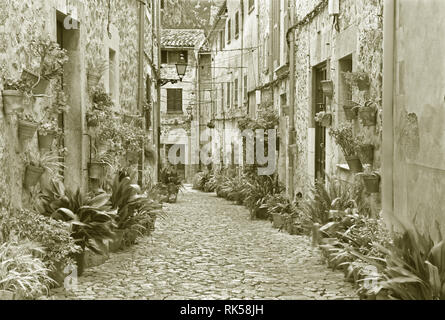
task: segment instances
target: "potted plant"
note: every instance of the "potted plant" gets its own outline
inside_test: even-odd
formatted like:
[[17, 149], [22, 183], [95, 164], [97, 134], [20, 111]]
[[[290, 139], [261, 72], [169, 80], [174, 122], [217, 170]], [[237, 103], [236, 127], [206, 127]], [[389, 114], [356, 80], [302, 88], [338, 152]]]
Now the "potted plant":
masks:
[[360, 91], [365, 91], [369, 89], [369, 75], [365, 72], [361, 71], [358, 71], [354, 72], [343, 72], [343, 74], [345, 81], [348, 85], [357, 87]]
[[103, 59], [99, 59], [94, 61], [89, 61], [88, 64], [87, 80], [89, 88], [93, 88], [97, 86], [104, 73], [108, 68], [108, 62]]
[[358, 110], [358, 115], [364, 127], [365, 126], [373, 126], [376, 124], [377, 112], [377, 108], [375, 102], [369, 101], [367, 101], [364, 105], [360, 105], [356, 107]]
[[39, 149], [42, 150], [51, 150], [52, 145], [55, 138], [58, 134], [60, 130], [59, 131], [58, 123], [57, 119], [49, 119], [51, 120], [44, 121], [39, 125], [38, 134], [38, 141]]
[[352, 172], [361, 172], [363, 169], [359, 158], [356, 153], [357, 139], [353, 136], [352, 125], [344, 123], [339, 125], [339, 127], [330, 129], [329, 133], [336, 143], [342, 150], [349, 167]]
[[324, 127], [328, 127], [331, 125], [332, 121], [332, 113], [327, 111], [319, 111], [315, 116], [315, 121], [319, 123], [320, 125]]
[[351, 100], [348, 101], [347, 101], [343, 104], [343, 108], [345, 115], [346, 120], [348, 121], [352, 121], [356, 119], [358, 114], [357, 111], [359, 111], [355, 108], [356, 106], [358, 104]]
[[88, 166], [89, 174], [89, 178], [92, 179], [99, 180], [105, 176], [105, 169], [107, 165], [110, 165], [110, 163], [107, 156], [101, 155], [99, 155], [94, 159], [89, 162]]
[[34, 116], [28, 113], [23, 114], [19, 115], [18, 126], [18, 136], [22, 143], [27, 141], [32, 138], [35, 134], [37, 130], [38, 126], [38, 122], [35, 120]]
[[50, 214], [52, 218], [67, 222], [70, 226], [71, 235], [77, 244], [81, 247], [81, 252], [73, 255], [78, 265], [78, 275], [82, 275], [84, 270], [85, 256], [85, 250], [88, 249], [96, 254], [105, 254], [106, 250], [105, 241], [109, 241], [113, 239], [114, 234], [116, 210], [111, 210], [108, 204], [109, 200], [109, 195], [104, 193], [94, 197], [86, 196], [78, 190], [75, 192], [68, 190], [63, 190], [63, 196], [51, 203], [52, 210]]
[[39, 64], [35, 73], [26, 69], [22, 74], [22, 79], [28, 79], [33, 82], [32, 92], [36, 94], [43, 94], [46, 92], [50, 79], [58, 79], [63, 73], [64, 64], [68, 61], [67, 51], [61, 48], [57, 42], [47, 37], [40, 37], [40, 38], [31, 40], [30, 45], [32, 54], [39, 59]]
[[23, 111], [25, 103], [25, 95], [30, 96], [30, 89], [31, 85], [29, 82], [19, 79], [3, 78], [3, 86], [4, 88], [2, 93], [3, 99], [3, 106], [5, 115], [10, 115], [10, 114]]
[[54, 178], [60, 178], [60, 170], [64, 168], [64, 165], [60, 161], [58, 154], [54, 151], [43, 152], [45, 153], [32, 152], [25, 154], [25, 161], [26, 167], [25, 171], [24, 186], [28, 189], [36, 185], [39, 181], [43, 173], [46, 171]]
[[[102, 86], [98, 86], [93, 88], [92, 95], [92, 104], [91, 108], [87, 112], [87, 123], [89, 127], [98, 127], [102, 121], [110, 121], [113, 115], [112, 109], [114, 105], [110, 95], [106, 92]], [[109, 126], [109, 123], [105, 124]]]
[[372, 171], [371, 166], [372, 165], [367, 164], [365, 165], [364, 166], [364, 172], [358, 174], [363, 180], [364, 185], [367, 192], [370, 193], [379, 193], [379, 188], [380, 176], [377, 171]]
[[322, 82], [321, 80], [321, 85], [323, 93], [327, 96], [330, 97], [334, 96], [333, 95], [333, 81], [331, 80], [323, 80]]

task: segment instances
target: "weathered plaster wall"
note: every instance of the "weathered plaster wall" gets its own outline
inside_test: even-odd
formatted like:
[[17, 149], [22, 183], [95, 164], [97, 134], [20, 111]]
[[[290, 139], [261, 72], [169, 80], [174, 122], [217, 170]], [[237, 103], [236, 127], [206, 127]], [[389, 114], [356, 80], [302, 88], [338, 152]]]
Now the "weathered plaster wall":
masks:
[[444, 128], [445, 112], [445, 77], [443, 71], [445, 67], [445, 62], [442, 54], [445, 48], [445, 43], [439, 40], [438, 35], [445, 33], [445, 21], [439, 17], [445, 12], [445, 2], [438, 0], [432, 0], [427, 3], [418, 0], [396, 1], [395, 42], [394, 68], [395, 72], [394, 83], [394, 119], [393, 123], [394, 143], [393, 175], [383, 179], [392, 179], [393, 183], [394, 205], [394, 214], [399, 218], [411, 219], [417, 214], [418, 224], [426, 231], [434, 232], [436, 219], [445, 231], [445, 219], [443, 212], [445, 201], [443, 195], [445, 191], [445, 132]]
[[[313, 78], [312, 69], [321, 63], [328, 62], [328, 78], [334, 81], [334, 95], [330, 102], [328, 109], [334, 113], [333, 126], [344, 121], [344, 112], [342, 108], [342, 98], [339, 94], [340, 80], [339, 60], [352, 54], [353, 66], [353, 71], [362, 70], [370, 75], [371, 88], [368, 94], [357, 90], [353, 91], [353, 100], [363, 103], [367, 100], [371, 99], [376, 102], [381, 110], [382, 64], [382, 1], [378, 0], [369, 1], [361, 0], [340, 0], [340, 13], [338, 17], [339, 31], [335, 30], [328, 12], [327, 5], [295, 30], [296, 80], [296, 98], [295, 121], [297, 132], [296, 136], [298, 156], [295, 165], [295, 190], [305, 192], [309, 183], [314, 180], [315, 136], [315, 123], [313, 119], [314, 115], [312, 103], [313, 89], [312, 84]], [[342, 154], [327, 134], [326, 149], [326, 166], [328, 174], [340, 175], [349, 180], [354, 177], [347, 170], [339, 169], [336, 164], [345, 162]], [[376, 146], [375, 154], [374, 169], [379, 169], [380, 165], [381, 119], [379, 116], [377, 126], [366, 128], [360, 125], [358, 121], [354, 121], [354, 130], [356, 134], [363, 132]], [[328, 2], [320, 0], [307, 0], [305, 1], [296, 1], [297, 22], [305, 18], [322, 2]]]

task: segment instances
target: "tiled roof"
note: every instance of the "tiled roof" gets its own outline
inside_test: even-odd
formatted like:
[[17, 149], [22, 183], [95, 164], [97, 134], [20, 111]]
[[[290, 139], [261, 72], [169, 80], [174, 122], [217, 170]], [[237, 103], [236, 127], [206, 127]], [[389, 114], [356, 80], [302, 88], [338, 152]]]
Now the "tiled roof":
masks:
[[[161, 43], [162, 47], [194, 47], [197, 45], [201, 45], [205, 38], [204, 30], [200, 29], [163, 29], [161, 36]], [[204, 51], [206, 46], [203, 47]]]

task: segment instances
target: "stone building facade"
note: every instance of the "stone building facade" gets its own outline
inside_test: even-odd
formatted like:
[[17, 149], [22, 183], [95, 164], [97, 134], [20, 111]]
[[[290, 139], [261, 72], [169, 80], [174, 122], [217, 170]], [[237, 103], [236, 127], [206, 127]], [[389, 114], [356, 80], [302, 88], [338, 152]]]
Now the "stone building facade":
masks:
[[[325, 175], [335, 175], [350, 181], [356, 178], [346, 163], [344, 156], [329, 134], [329, 127], [336, 127], [343, 123], [348, 122], [352, 124], [354, 135], [363, 135], [369, 144], [374, 145], [372, 169], [380, 172], [381, 162], [380, 156], [382, 137], [382, 88], [383, 54], [382, 46], [383, 34], [383, 1], [320, 0], [295, 1], [296, 9], [295, 25], [289, 30], [294, 33], [295, 41], [292, 48], [295, 55], [295, 75], [296, 85], [295, 98], [296, 156], [294, 179], [295, 192], [305, 192], [308, 185], [317, 179], [323, 179]], [[364, 105], [367, 100], [376, 104], [377, 120], [373, 126], [365, 126], [358, 119], [347, 121], [343, 107], [351, 100]], [[343, 72], [365, 72], [369, 78], [369, 89], [362, 91], [347, 84]], [[318, 111], [327, 111], [332, 113], [332, 124], [326, 128], [315, 122], [314, 117]], [[322, 80], [331, 80], [333, 94], [328, 96], [322, 92]], [[374, 194], [371, 199], [376, 214], [380, 206], [380, 194]]]
[[[111, 94], [117, 108], [123, 112], [132, 113], [139, 112], [150, 119], [144, 123], [153, 123], [153, 112], [144, 112], [144, 105], [153, 107], [156, 100], [158, 45], [156, 30], [159, 24], [156, 12], [160, 11], [159, 0], [139, 1], [126, 0], [112, 2], [101, 0], [84, 1], [80, 0], [31, 0], [29, 1], [1, 1], [0, 6], [0, 64], [3, 76], [19, 77], [24, 68], [32, 68], [34, 62], [29, 50], [30, 42], [42, 36], [48, 37], [59, 43], [68, 53], [69, 59], [64, 68], [63, 77], [64, 89], [69, 109], [63, 116], [64, 145], [68, 150], [63, 160], [65, 165], [63, 176], [65, 184], [68, 188], [88, 191], [88, 165], [91, 149], [85, 117], [90, 101], [87, 82], [88, 64], [103, 59], [109, 66], [101, 80], [107, 92]], [[0, 188], [0, 202], [5, 205], [21, 206], [29, 200], [29, 194], [22, 187], [24, 172], [24, 150], [18, 147], [17, 134], [17, 116], [2, 114], [0, 121], [0, 174], [2, 181]], [[28, 104], [25, 109], [38, 108], [55, 103], [55, 90], [53, 82], [46, 92], [46, 97], [36, 98], [36, 102]], [[32, 150], [37, 150], [37, 134], [27, 146]], [[144, 171], [145, 163], [142, 159], [139, 164], [139, 176]], [[153, 139], [147, 127], [147, 144], [152, 144]]]
[[[199, 59], [205, 48], [197, 49], [204, 39], [204, 31], [200, 29], [163, 29], [161, 39], [161, 78], [164, 82], [161, 91], [161, 159], [164, 164], [169, 163], [175, 165], [182, 178], [190, 182], [199, 164], [194, 152], [199, 151], [200, 110], [198, 100], [201, 100], [202, 105], [210, 103], [210, 97], [206, 97], [204, 83], [201, 91], [198, 91], [197, 74], [203, 72], [198, 67]], [[186, 72], [182, 80], [178, 77], [176, 65], [180, 60], [181, 54], [187, 66]], [[168, 154], [177, 159], [172, 161]], [[201, 99], [207, 99], [206, 103]]]

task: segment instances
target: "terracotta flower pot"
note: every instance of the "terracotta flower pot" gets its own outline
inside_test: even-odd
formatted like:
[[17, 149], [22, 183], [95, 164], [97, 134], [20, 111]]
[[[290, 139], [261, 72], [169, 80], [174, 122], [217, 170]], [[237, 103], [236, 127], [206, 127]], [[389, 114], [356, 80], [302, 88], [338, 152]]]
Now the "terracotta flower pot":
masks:
[[87, 83], [89, 88], [92, 88], [98, 85], [99, 82], [102, 77], [100, 74], [92, 72], [88, 72], [87, 77]]
[[40, 178], [44, 172], [45, 171], [43, 168], [34, 166], [29, 164], [26, 168], [25, 173], [24, 185], [27, 189], [34, 186], [39, 182]]
[[362, 178], [367, 192], [372, 193], [378, 193], [379, 191], [379, 185], [380, 179], [378, 175], [363, 175]]
[[89, 177], [92, 179], [101, 179], [104, 175], [104, 168], [106, 164], [101, 162], [90, 162], [89, 165]]
[[[36, 86], [31, 91], [35, 94], [45, 94], [48, 87], [50, 82], [45, 78], [41, 77], [39, 81], [39, 76], [28, 70], [23, 70], [22, 75], [22, 79], [29, 79], [31, 83]], [[37, 85], [34, 84], [38, 83], [37, 84]]]
[[367, 164], [372, 164], [374, 159], [374, 145], [370, 144], [366, 144], [366, 145], [361, 146], [359, 152], [359, 157], [362, 163]]
[[22, 111], [24, 108], [24, 99], [25, 97], [23, 93], [17, 90], [3, 90], [3, 100], [4, 112], [6, 115], [13, 114], [11, 113]]
[[363, 171], [363, 168], [360, 160], [358, 156], [354, 155], [355, 156], [345, 156], [345, 158], [351, 171], [354, 172], [359, 172]]
[[354, 105], [343, 105], [344, 113], [345, 111], [345, 116], [346, 120], [351, 121], [357, 119], [357, 110]]
[[18, 130], [19, 138], [23, 141], [25, 141], [31, 139], [35, 134], [37, 130], [39, 124], [23, 120], [19, 120], [18, 123]]
[[363, 126], [374, 126], [376, 123], [376, 111], [374, 108], [370, 108], [364, 107], [366, 108], [359, 108], [358, 114], [360, 119], [361, 119]]
[[322, 90], [325, 95], [329, 97], [332, 97], [333, 95], [333, 84], [332, 80], [324, 80], [322, 81], [321, 82]]
[[55, 131], [48, 131], [50, 132], [46, 132], [46, 134], [41, 134], [43, 133], [38, 132], [38, 141], [39, 147], [42, 151], [43, 149], [47, 150], [51, 150], [51, 147], [55, 137], [56, 133]]

